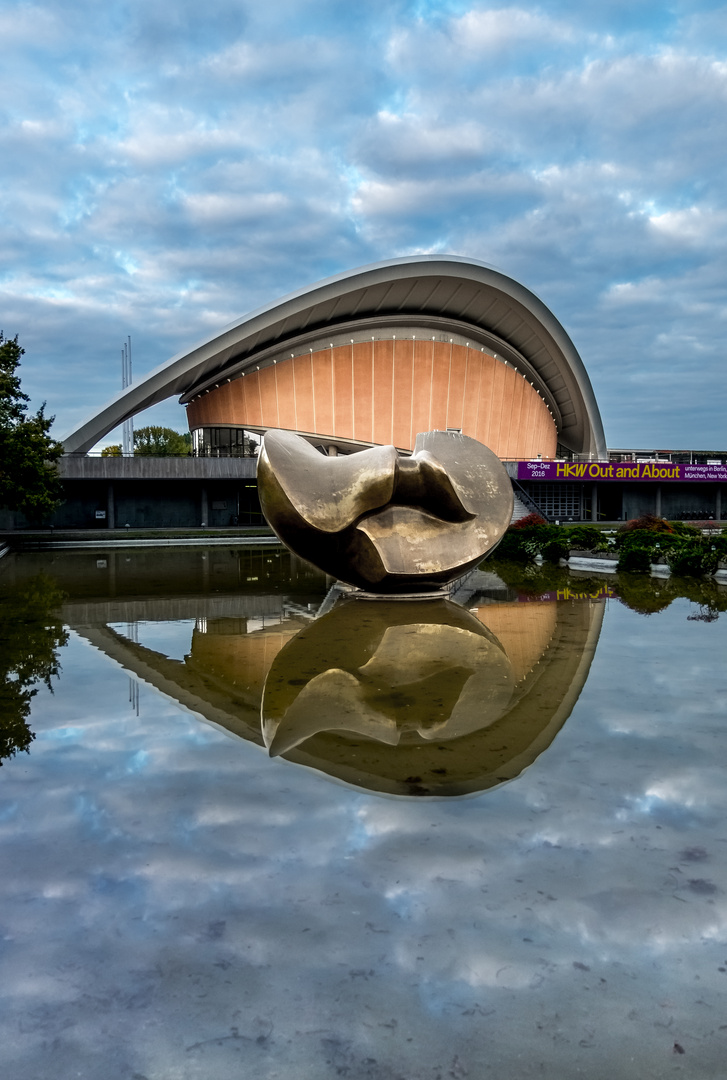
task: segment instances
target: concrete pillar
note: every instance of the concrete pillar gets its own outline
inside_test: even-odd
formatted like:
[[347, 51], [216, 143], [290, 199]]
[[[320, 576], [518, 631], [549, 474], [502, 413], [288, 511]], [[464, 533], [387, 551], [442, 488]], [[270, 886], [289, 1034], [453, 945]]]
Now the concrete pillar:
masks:
[[329, 444], [327, 448], [328, 456], [338, 456], [338, 447], [334, 445]]
[[656, 485], [656, 492], [655, 499], [656, 497], [655, 514], [657, 517], [661, 517], [662, 501], [662, 487], [660, 483]]
[[113, 483], [108, 483], [107, 488], [107, 512], [106, 517], [108, 529], [115, 529], [115, 509], [114, 488]]
[[598, 485], [594, 482], [591, 489], [591, 518], [592, 522], [598, 522]]
[[208, 495], [206, 485], [203, 484], [201, 488], [201, 501], [200, 522], [209, 525], [208, 517], [209, 515], [208, 500]]

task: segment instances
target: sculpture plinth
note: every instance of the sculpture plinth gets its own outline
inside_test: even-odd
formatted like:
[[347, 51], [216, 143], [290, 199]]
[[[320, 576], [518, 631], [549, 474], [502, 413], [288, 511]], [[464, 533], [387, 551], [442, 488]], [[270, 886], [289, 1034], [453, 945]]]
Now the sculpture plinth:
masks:
[[499, 542], [512, 518], [513, 496], [511, 482], [501, 462], [486, 446], [464, 435], [435, 431], [417, 435], [413, 456], [401, 457], [393, 446], [374, 447], [348, 456], [324, 457], [304, 439], [286, 430], [267, 431], [258, 462], [258, 486], [263, 513], [276, 534], [292, 551], [338, 579], [366, 591], [383, 594], [427, 592], [450, 583], [477, 564]]

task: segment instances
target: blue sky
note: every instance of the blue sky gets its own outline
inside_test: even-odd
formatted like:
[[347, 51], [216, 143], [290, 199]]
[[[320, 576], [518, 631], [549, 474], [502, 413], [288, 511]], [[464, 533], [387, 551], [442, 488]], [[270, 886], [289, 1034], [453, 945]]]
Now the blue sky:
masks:
[[[711, 2], [606, 1], [593, 8], [571, 1], [514, 5], [416, 0], [228, 2], [230, 0], [0, 3], [0, 127], [0, 328], [26, 346], [22, 381], [35, 406], [46, 398], [60, 437], [120, 389], [120, 348], [127, 333], [132, 337], [135, 378], [256, 306], [336, 272], [379, 259], [422, 252], [448, 252], [483, 260], [520, 280], [542, 298], [565, 325], [583, 358], [600, 404], [609, 445], [725, 447], [727, 290], [726, 280], [727, 7]], [[184, 411], [172, 400], [136, 420], [185, 427]]]

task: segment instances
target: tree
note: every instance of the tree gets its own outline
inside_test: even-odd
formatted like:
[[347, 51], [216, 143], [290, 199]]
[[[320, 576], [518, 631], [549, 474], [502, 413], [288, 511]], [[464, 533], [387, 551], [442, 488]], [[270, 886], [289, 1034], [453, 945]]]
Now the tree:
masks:
[[182, 434], [169, 428], [158, 426], [149, 426], [140, 428], [134, 432], [134, 456], [188, 456], [191, 452], [191, 437], [189, 433]]
[[63, 446], [49, 436], [54, 417], [45, 417], [45, 401], [36, 414], [28, 414], [27, 408], [28, 396], [21, 390], [19, 377], [16, 373], [25, 350], [19, 346], [17, 337], [7, 340], [0, 331], [0, 505], [12, 510], [21, 510], [30, 521], [41, 521], [55, 510], [61, 501], [62, 487], [56, 463], [63, 454]]
[[35, 736], [27, 723], [31, 710], [31, 701], [42, 683], [52, 691], [52, 679], [60, 676], [60, 667], [57, 650], [67, 644], [68, 638], [59, 610], [65, 596], [55, 581], [40, 573], [17, 586], [0, 587], [0, 763], [21, 751], [28, 751]]
[[122, 456], [122, 448], [120, 444], [114, 444], [106, 447], [101, 450], [101, 457], [109, 457]]

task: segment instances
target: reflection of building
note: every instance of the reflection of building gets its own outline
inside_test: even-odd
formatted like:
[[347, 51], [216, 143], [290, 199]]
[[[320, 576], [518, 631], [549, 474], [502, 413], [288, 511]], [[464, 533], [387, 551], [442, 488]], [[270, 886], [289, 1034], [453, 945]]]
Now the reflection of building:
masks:
[[[471, 609], [495, 635], [501, 643], [511, 663], [518, 683], [526, 678], [547, 651], [556, 632], [558, 620], [558, 605], [548, 600], [535, 602], [525, 605], [516, 602], [488, 604]], [[527, 606], [527, 614], [522, 610]]]
[[[492, 670], [494, 678], [501, 678], [503, 659], [511, 670], [506, 708], [485, 717], [481, 728], [411, 740], [411, 733], [397, 746], [360, 734], [320, 731], [313, 716], [310, 735], [284, 752], [286, 759], [321, 771], [353, 785], [393, 794], [432, 795], [463, 795], [483, 790], [518, 775], [549, 745], [569, 715], [586, 680], [598, 638], [604, 605], [585, 601], [577, 604], [545, 602], [523, 604], [490, 602], [473, 609], [484, 624], [499, 661]], [[236, 735], [261, 745], [261, 702], [266, 678], [277, 656], [282, 663], [284, 647], [313, 625], [309, 619], [282, 610], [267, 619], [244, 614], [245, 598], [239, 596], [240, 616], [198, 619], [189, 654], [182, 660], [169, 659], [156, 650], [127, 639], [122, 633], [93, 619], [92, 604], [84, 604], [83, 621], [75, 629], [125, 668], [198, 714]], [[400, 682], [406, 688], [412, 661], [411, 649]], [[486, 669], [478, 672], [485, 699], [488, 675]], [[461, 608], [460, 620], [473, 617]], [[408, 605], [414, 618], [418, 605]], [[398, 605], [405, 622], [404, 605]], [[100, 616], [108, 612], [101, 603]], [[330, 615], [317, 621], [322, 626]]]
[[429, 256], [390, 260], [333, 277], [260, 309], [172, 360], [126, 390], [64, 440], [67, 452], [83, 452], [128, 416], [177, 393], [186, 406], [198, 453], [237, 453], [245, 430], [260, 432], [270, 427], [292, 429], [328, 447], [344, 450], [375, 444], [391, 444], [410, 451], [417, 431], [456, 429], [483, 442], [502, 458], [554, 457], [559, 443], [570, 453], [604, 456], [605, 444], [598, 408], [583, 363], [563, 327], [541, 301], [516, 281], [478, 262], [451, 256]]

